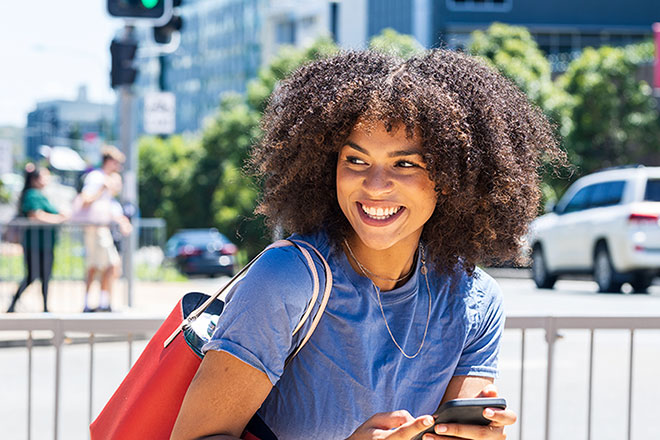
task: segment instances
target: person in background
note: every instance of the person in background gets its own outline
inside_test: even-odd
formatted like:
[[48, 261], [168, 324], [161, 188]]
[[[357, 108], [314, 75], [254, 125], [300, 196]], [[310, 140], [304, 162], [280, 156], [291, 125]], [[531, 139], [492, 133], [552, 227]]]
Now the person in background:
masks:
[[[86, 213], [85, 219], [97, 225], [85, 227], [84, 237], [86, 253], [87, 271], [84, 304], [83, 312], [101, 311], [106, 313], [111, 311], [111, 297], [113, 284], [120, 269], [120, 258], [114, 243], [109, 226], [113, 220], [113, 203], [114, 197], [121, 189], [121, 179], [117, 180], [113, 175], [118, 174], [126, 158], [115, 146], [105, 146], [102, 151], [102, 164], [99, 169], [91, 171], [84, 180], [84, 184], [80, 197], [81, 211]], [[101, 287], [98, 308], [94, 309], [89, 306], [89, 295], [91, 286], [97, 274], [100, 275]]]
[[51, 275], [54, 257], [54, 248], [56, 237], [55, 227], [51, 225], [60, 224], [68, 218], [64, 215], [59, 213], [57, 209], [53, 206], [43, 193], [43, 189], [50, 183], [50, 173], [47, 168], [36, 167], [33, 163], [28, 163], [25, 168], [25, 183], [19, 199], [18, 208], [20, 214], [35, 222], [44, 225], [34, 225], [26, 228], [23, 241], [26, 273], [25, 277], [19, 286], [8, 309], [8, 313], [14, 312], [17, 303], [21, 295], [30, 284], [37, 279], [41, 279], [44, 312], [48, 312], [47, 300], [49, 279]]
[[[118, 252], [121, 253], [122, 239], [129, 235], [132, 230], [132, 226], [129, 217], [127, 216], [124, 208], [117, 198], [121, 192], [123, 185], [122, 179], [120, 173], [114, 173], [109, 176], [111, 184], [113, 195], [111, 202], [110, 208], [112, 220], [111, 227], [111, 231], [114, 244]], [[119, 277], [120, 273], [117, 273], [115, 279]]]

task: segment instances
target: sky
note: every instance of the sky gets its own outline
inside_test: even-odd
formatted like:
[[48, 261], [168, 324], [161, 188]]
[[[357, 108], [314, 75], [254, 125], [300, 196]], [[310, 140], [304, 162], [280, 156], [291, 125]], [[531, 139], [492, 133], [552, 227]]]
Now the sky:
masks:
[[9, 1], [0, 1], [0, 126], [9, 125], [25, 127], [28, 113], [34, 109], [38, 101], [57, 99], [76, 99], [79, 86], [86, 85], [88, 99], [93, 102], [114, 103], [115, 95], [109, 84], [110, 55], [109, 46], [113, 36], [122, 28], [123, 22], [108, 15], [106, 11], [106, 0], [27, 0]]

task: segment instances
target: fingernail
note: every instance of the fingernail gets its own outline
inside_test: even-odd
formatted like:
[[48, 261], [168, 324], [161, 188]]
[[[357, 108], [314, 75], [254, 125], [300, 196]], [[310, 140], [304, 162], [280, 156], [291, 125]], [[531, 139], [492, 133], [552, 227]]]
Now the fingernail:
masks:
[[490, 417], [494, 416], [494, 411], [492, 409], [488, 408], [484, 410], [484, 414], [486, 417]]
[[436, 433], [442, 433], [446, 432], [448, 428], [447, 427], [446, 425], [437, 425], [435, 428]]
[[433, 418], [429, 416], [430, 417], [425, 417], [422, 422], [424, 426], [431, 426], [433, 424], [434, 420]]

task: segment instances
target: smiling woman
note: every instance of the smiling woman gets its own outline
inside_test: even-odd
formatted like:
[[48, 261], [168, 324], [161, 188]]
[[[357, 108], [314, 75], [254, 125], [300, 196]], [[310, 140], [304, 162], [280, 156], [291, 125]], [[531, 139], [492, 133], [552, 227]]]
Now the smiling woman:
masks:
[[[308, 304], [317, 302], [312, 295], [314, 278], [295, 249], [281, 248], [267, 252], [231, 293], [212, 340], [203, 348], [207, 353], [183, 403], [171, 438], [235, 438], [259, 425], [261, 439], [411, 439], [434, 423], [431, 415], [439, 403], [460, 397], [497, 397], [494, 382], [504, 321], [501, 292], [494, 280], [476, 267], [476, 263], [514, 257], [539, 200], [537, 169], [543, 160], [562, 159], [548, 121], [512, 83], [471, 57], [439, 49], [407, 61], [370, 52], [350, 52], [306, 65], [282, 83], [272, 96], [263, 118], [264, 137], [252, 152], [251, 164], [265, 187], [257, 212], [266, 216], [271, 226], [282, 228], [317, 248], [332, 270], [333, 288], [321, 319], [308, 344], [288, 363], [306, 327], [294, 332]], [[504, 427], [515, 422], [516, 414], [508, 409], [488, 408], [482, 412], [489, 426], [452, 423], [439, 425], [423, 439], [504, 439]]]

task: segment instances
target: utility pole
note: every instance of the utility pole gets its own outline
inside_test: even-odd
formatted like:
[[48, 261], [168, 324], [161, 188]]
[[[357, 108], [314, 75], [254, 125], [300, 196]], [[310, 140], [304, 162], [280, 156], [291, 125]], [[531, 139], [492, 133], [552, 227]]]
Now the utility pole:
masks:
[[[118, 86], [119, 98], [119, 132], [120, 148], [124, 153], [127, 159], [124, 168], [124, 176], [123, 199], [137, 210], [138, 205], [137, 158], [137, 149], [134, 143], [135, 139], [134, 108], [135, 97], [132, 88], [132, 84], [122, 84]], [[139, 230], [139, 216], [136, 215], [133, 229], [126, 239], [127, 250], [124, 254], [124, 261], [123, 265], [125, 277], [127, 281], [127, 303], [129, 307], [133, 306], [134, 298], [135, 280], [134, 256], [137, 249], [137, 242]], [[130, 25], [125, 25], [123, 34], [120, 41], [127, 44], [134, 42], [134, 27]]]
[[119, 18], [123, 18], [125, 23], [122, 35], [111, 43], [112, 64], [111, 77], [111, 86], [118, 91], [119, 109], [119, 146], [127, 158], [124, 168], [123, 200], [134, 208], [133, 230], [126, 239], [123, 265], [125, 277], [127, 281], [127, 305], [133, 307], [135, 292], [135, 253], [138, 247], [138, 240], [140, 227], [138, 191], [138, 155], [136, 142], [135, 107], [136, 101], [132, 86], [138, 73], [134, 60], [138, 46], [135, 36], [134, 25], [140, 23], [153, 27], [154, 39], [158, 46], [152, 54], [159, 55], [170, 53], [176, 50], [180, 42], [181, 17], [173, 9], [181, 5], [181, 0], [143, 0], [137, 1], [107, 0], [107, 10], [110, 15]]

